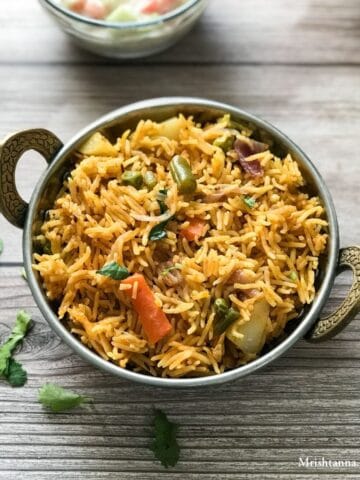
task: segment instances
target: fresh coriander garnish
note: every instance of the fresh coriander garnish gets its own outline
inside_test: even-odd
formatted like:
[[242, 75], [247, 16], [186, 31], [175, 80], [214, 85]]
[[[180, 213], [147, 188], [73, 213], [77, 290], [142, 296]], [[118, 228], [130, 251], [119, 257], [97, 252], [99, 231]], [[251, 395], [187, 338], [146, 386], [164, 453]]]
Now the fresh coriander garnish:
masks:
[[174, 270], [180, 270], [181, 268], [181, 264], [177, 263], [175, 263], [175, 264], [168, 267], [161, 271], [161, 275], [164, 276], [165, 276], [170, 272]]
[[18, 311], [15, 325], [10, 335], [4, 344], [0, 348], [0, 377], [7, 379], [10, 384], [14, 386], [21, 386], [25, 384], [27, 379], [26, 373], [18, 362], [15, 361], [12, 357], [13, 350], [21, 343], [31, 326], [31, 317], [24, 311]]
[[167, 195], [167, 189], [160, 189], [157, 196], [157, 200], [159, 205], [160, 211], [161, 214], [165, 213], [167, 210], [168, 209], [166, 203], [165, 203]]
[[[149, 234], [149, 240], [154, 241], [161, 240], [167, 236], [166, 227], [168, 223], [173, 217], [171, 217], [166, 220], [154, 226], [151, 230]], [[157, 199], [159, 206], [161, 214], [165, 213], [168, 209], [168, 208], [165, 202], [167, 195], [168, 189], [160, 189], [157, 195]]]
[[81, 406], [88, 403], [92, 401], [92, 398], [85, 396], [77, 394], [77, 393], [50, 383], [49, 383], [42, 386], [39, 390], [39, 394], [38, 399], [40, 403], [47, 408], [49, 408], [52, 412], [56, 413], [72, 409], [76, 407]]
[[248, 196], [247, 196], [243, 197], [244, 204], [245, 203], [249, 208], [253, 208], [255, 206], [256, 202], [257, 201], [253, 198]]
[[180, 448], [177, 442], [176, 435], [178, 428], [176, 424], [169, 421], [165, 413], [160, 410], [155, 410], [154, 427], [154, 436], [155, 438], [152, 444], [151, 449], [157, 459], [161, 462], [164, 467], [175, 466], [179, 459]]
[[154, 241], [160, 240], [166, 237], [167, 235], [166, 227], [168, 223], [173, 217], [170, 217], [170, 218], [154, 226], [151, 230], [149, 234], [149, 240]]
[[115, 280], [123, 280], [129, 276], [130, 274], [127, 268], [118, 264], [117, 262], [112, 262], [106, 265], [105, 265], [99, 270], [95, 273], [105, 276], [109, 277]]
[[9, 360], [7, 370], [5, 376], [10, 385], [14, 387], [20, 387], [24, 385], [27, 381], [27, 372], [23, 369], [22, 365], [11, 357]]

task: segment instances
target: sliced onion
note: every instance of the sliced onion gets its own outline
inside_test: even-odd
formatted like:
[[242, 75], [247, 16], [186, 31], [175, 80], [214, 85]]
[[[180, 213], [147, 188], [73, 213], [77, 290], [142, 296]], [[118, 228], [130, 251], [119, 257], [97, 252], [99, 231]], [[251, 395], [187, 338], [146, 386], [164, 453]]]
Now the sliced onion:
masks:
[[173, 214], [169, 211], [166, 212], [158, 216], [141, 215], [134, 212], [130, 212], [130, 215], [135, 219], [139, 221], [159, 223], [170, 219], [171, 218]]

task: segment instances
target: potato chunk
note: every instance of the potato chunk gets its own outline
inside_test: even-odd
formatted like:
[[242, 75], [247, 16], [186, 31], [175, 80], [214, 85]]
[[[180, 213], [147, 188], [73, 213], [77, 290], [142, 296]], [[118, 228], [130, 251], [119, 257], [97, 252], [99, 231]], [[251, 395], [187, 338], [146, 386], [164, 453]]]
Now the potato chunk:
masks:
[[248, 322], [239, 325], [240, 321], [237, 321], [230, 326], [226, 332], [226, 337], [245, 353], [248, 354], [256, 354], [260, 352], [264, 345], [266, 338], [266, 327], [269, 316], [269, 312], [270, 308], [268, 303], [263, 299], [259, 299], [254, 305], [254, 309]]
[[105, 136], [98, 132], [96, 132], [90, 137], [80, 146], [79, 151], [85, 155], [104, 156], [117, 156], [118, 154], [116, 149]]

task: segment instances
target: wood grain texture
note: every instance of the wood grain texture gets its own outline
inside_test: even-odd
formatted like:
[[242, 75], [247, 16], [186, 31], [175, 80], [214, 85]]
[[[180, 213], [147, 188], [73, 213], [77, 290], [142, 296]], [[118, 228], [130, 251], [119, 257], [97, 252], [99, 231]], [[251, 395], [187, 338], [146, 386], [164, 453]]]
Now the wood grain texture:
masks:
[[[204, 390], [173, 391], [131, 384], [98, 371], [73, 354], [50, 329], [41, 315], [21, 274], [21, 233], [0, 217], [0, 236], [5, 242], [5, 250], [0, 259], [0, 343], [8, 334], [18, 310], [23, 307], [33, 315], [35, 326], [17, 356], [30, 374], [26, 388], [14, 389], [0, 381], [0, 480], [344, 480], [358, 480], [360, 476], [360, 326], [358, 318], [333, 340], [316, 345], [301, 341], [284, 356], [263, 370], [236, 382]], [[102, 114], [132, 101], [163, 95], [203, 96], [230, 103], [263, 116], [293, 138], [310, 156], [327, 182], [336, 204], [343, 246], [358, 243], [360, 228], [358, 211], [360, 174], [358, 143], [360, 127], [360, 56], [359, 43], [360, 9], [358, 0], [212, 0], [200, 23], [177, 46], [157, 56], [134, 62], [117, 63], [87, 54], [75, 48], [53, 24], [35, 0], [18, 0], [7, 3], [1, 12], [0, 45], [0, 138], [19, 129], [42, 127], [52, 130], [64, 141]], [[168, 471], [154, 460], [150, 451], [152, 410], [161, 407], [180, 427], [181, 459], [176, 468]], [[37, 401], [38, 388], [48, 380], [94, 397], [92, 409], [56, 415], [45, 412]], [[46, 164], [38, 154], [28, 153], [20, 162], [16, 178], [20, 192], [27, 200]], [[359, 466], [355, 468], [329, 469], [298, 467], [299, 456], [316, 456], [334, 460], [356, 460]], [[324, 310], [331, 312], [344, 296], [350, 284], [350, 275], [341, 275]]]

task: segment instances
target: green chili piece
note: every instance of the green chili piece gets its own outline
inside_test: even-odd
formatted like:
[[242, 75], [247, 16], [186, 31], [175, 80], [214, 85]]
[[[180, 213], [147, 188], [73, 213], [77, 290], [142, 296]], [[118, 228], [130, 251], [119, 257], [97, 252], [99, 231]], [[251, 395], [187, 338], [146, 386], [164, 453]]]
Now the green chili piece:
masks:
[[148, 189], [148, 190], [152, 190], [156, 185], [157, 183], [157, 179], [155, 175], [152, 171], [147, 171], [144, 175], [144, 183]]
[[173, 178], [176, 183], [177, 183], [180, 194], [191, 194], [195, 192], [197, 187], [196, 180], [191, 170], [190, 164], [188, 162], [183, 156], [177, 155], [171, 160], [170, 165], [170, 171]]
[[224, 135], [222, 136], [217, 138], [213, 143], [213, 145], [220, 148], [226, 153], [233, 148], [233, 146], [235, 138], [233, 135]]
[[125, 185], [132, 186], [137, 189], [140, 189], [143, 183], [143, 177], [141, 173], [140, 172], [126, 171], [122, 174], [121, 179], [123, 184]]
[[226, 331], [228, 327], [234, 323], [239, 317], [239, 312], [231, 307], [230, 307], [225, 315], [226, 316], [221, 317], [219, 316], [216, 320], [216, 322], [214, 328], [214, 333], [216, 336], [220, 335]]
[[216, 315], [221, 316], [225, 316], [229, 309], [229, 306], [226, 300], [222, 298], [217, 298], [214, 303], [214, 307]]

